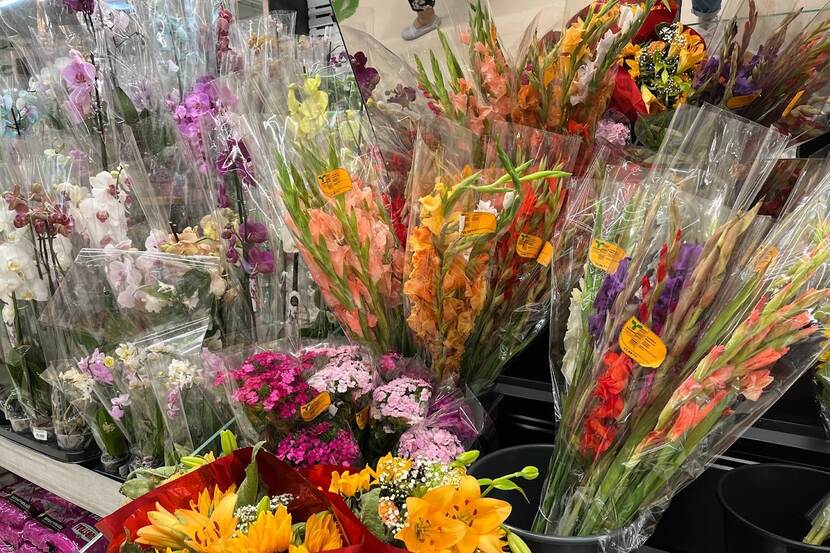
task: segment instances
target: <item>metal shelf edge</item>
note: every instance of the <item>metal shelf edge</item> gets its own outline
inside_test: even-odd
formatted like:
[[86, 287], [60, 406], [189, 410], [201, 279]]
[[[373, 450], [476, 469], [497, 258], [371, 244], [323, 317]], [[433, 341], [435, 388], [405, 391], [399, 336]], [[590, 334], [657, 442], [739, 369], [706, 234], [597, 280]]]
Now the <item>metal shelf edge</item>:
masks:
[[79, 465], [60, 462], [0, 436], [0, 466], [25, 479], [53, 493], [98, 516], [107, 516], [123, 505], [125, 500], [119, 493], [120, 483]]

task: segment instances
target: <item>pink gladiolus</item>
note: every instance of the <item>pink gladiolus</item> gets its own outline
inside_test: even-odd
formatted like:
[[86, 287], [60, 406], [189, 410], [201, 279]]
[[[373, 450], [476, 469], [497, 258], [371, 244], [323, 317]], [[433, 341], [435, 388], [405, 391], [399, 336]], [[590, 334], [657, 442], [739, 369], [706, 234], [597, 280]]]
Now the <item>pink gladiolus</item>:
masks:
[[462, 115], [466, 114], [467, 108], [467, 98], [466, 94], [462, 93], [451, 93], [450, 98], [451, 104], [455, 111], [459, 112]]
[[714, 395], [710, 401], [697, 411], [696, 419], [693, 426], [700, 424], [714, 409], [723, 399], [728, 393], [724, 390], [720, 390]]
[[750, 314], [747, 320], [747, 326], [751, 327], [755, 325], [758, 321], [763, 310], [767, 302], [768, 298], [765, 294], [758, 302], [753, 309]]
[[342, 227], [336, 217], [318, 209], [313, 209], [309, 211], [309, 230], [314, 243], [319, 243], [320, 237], [330, 238], [343, 237]]
[[754, 355], [743, 364], [742, 368], [744, 372], [754, 371], [754, 370], [769, 366], [785, 355], [789, 351], [789, 347], [783, 347], [778, 349], [768, 348]]
[[719, 390], [724, 388], [725, 385], [733, 374], [733, 366], [726, 366], [716, 370], [703, 381], [703, 386], [706, 388]]
[[332, 268], [338, 276], [343, 277], [345, 273], [345, 267], [348, 265], [356, 265], [356, 258], [350, 247], [345, 245], [329, 245], [329, 253], [332, 263]]
[[741, 392], [747, 400], [753, 401], [757, 401], [766, 387], [773, 382], [774, 378], [770, 374], [769, 369], [761, 369], [749, 373], [741, 379]]
[[463, 30], [459, 32], [459, 37], [462, 44], [469, 45], [470, 41], [470, 35], [469, 31]]
[[698, 419], [700, 408], [695, 402], [691, 401], [686, 403], [681, 406], [674, 424], [667, 434], [669, 441], [676, 441], [688, 431], [692, 427]]

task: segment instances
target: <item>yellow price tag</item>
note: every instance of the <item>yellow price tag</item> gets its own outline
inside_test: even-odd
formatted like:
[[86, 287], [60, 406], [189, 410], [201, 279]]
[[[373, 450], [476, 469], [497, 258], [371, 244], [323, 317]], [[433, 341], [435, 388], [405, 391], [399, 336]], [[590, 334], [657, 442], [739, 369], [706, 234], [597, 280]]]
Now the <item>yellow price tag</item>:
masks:
[[521, 233], [516, 243], [516, 251], [519, 256], [524, 258], [533, 259], [538, 257], [543, 246], [543, 240], [539, 237], [532, 235]]
[[369, 421], [370, 407], [367, 405], [366, 407], [357, 413], [356, 412], [355, 419], [356, 423], [359, 429], [364, 429], [367, 425]]
[[331, 405], [331, 399], [330, 395], [326, 390], [316, 396], [307, 403], [300, 407], [300, 413], [301, 417], [304, 421], [309, 422], [315, 419]]
[[496, 217], [493, 213], [481, 211], [467, 212], [463, 214], [464, 220], [464, 224], [460, 234], [467, 236], [492, 233], [496, 231]]
[[546, 241], [543, 246], [536, 260], [540, 264], [546, 267], [550, 265], [554, 251], [552, 243]]
[[635, 317], [631, 317], [621, 330], [618, 342], [622, 351], [640, 365], [645, 367], [656, 368], [662, 364], [667, 354], [667, 349], [660, 337]]
[[591, 263], [596, 267], [610, 274], [615, 273], [620, 262], [625, 258], [626, 254], [622, 248], [613, 243], [598, 239], [594, 239], [591, 244], [589, 252], [589, 258]]
[[333, 198], [343, 194], [351, 190], [353, 185], [350, 175], [345, 169], [339, 168], [317, 176], [318, 182], [321, 188], [326, 195]]

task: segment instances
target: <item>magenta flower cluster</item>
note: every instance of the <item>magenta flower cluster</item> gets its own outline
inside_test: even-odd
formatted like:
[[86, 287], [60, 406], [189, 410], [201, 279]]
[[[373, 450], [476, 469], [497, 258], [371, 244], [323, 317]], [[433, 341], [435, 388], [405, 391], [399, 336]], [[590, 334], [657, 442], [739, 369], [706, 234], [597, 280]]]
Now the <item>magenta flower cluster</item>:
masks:
[[193, 143], [196, 139], [198, 147], [195, 151], [202, 153], [200, 138], [202, 119], [207, 116], [213, 117], [218, 110], [219, 96], [220, 91], [213, 76], [202, 76], [185, 96], [181, 103], [173, 107], [172, 111], [173, 117], [181, 134]]
[[414, 459], [422, 458], [443, 463], [448, 463], [452, 461], [459, 455], [464, 452], [464, 448], [459, 439], [454, 433], [443, 428], [436, 428], [425, 425], [418, 425], [406, 431], [401, 437], [398, 446], [398, 456]]
[[422, 421], [427, 412], [432, 393], [432, 389], [429, 383], [423, 379], [404, 376], [395, 379], [375, 389], [372, 396], [371, 415], [373, 419], [380, 421], [387, 419], [392, 419], [396, 422], [400, 422], [408, 426], [414, 425]]
[[359, 346], [348, 346], [311, 348], [303, 352], [303, 359], [311, 361], [318, 368], [308, 380], [309, 385], [318, 392], [327, 391], [350, 400], [356, 401], [370, 394], [374, 388], [375, 380], [370, 358]]
[[290, 420], [296, 417], [300, 406], [308, 402], [314, 396], [314, 392], [302, 376], [308, 368], [307, 364], [296, 358], [286, 354], [272, 351], [266, 351], [252, 355], [237, 369], [218, 376], [215, 380], [215, 385], [222, 385], [228, 378], [236, 388], [232, 395], [232, 399], [250, 407], [259, 408], [266, 412], [273, 413], [281, 419]]
[[356, 466], [360, 458], [360, 452], [359, 447], [353, 435], [349, 429], [336, 426], [327, 420], [313, 424], [285, 437], [277, 445], [275, 453], [277, 457], [297, 467], [308, 467], [318, 464], [327, 464], [341, 466]]

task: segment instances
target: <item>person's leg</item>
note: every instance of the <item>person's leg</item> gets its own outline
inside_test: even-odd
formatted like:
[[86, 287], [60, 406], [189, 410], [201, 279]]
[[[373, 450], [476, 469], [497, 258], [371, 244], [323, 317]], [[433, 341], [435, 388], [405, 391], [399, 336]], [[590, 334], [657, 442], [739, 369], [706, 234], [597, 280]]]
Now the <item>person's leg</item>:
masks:
[[412, 40], [420, 37], [437, 28], [440, 21], [434, 11], [435, 0], [408, 0], [411, 8], [416, 12], [416, 17], [412, 24], [403, 29], [401, 37], [407, 40]]

